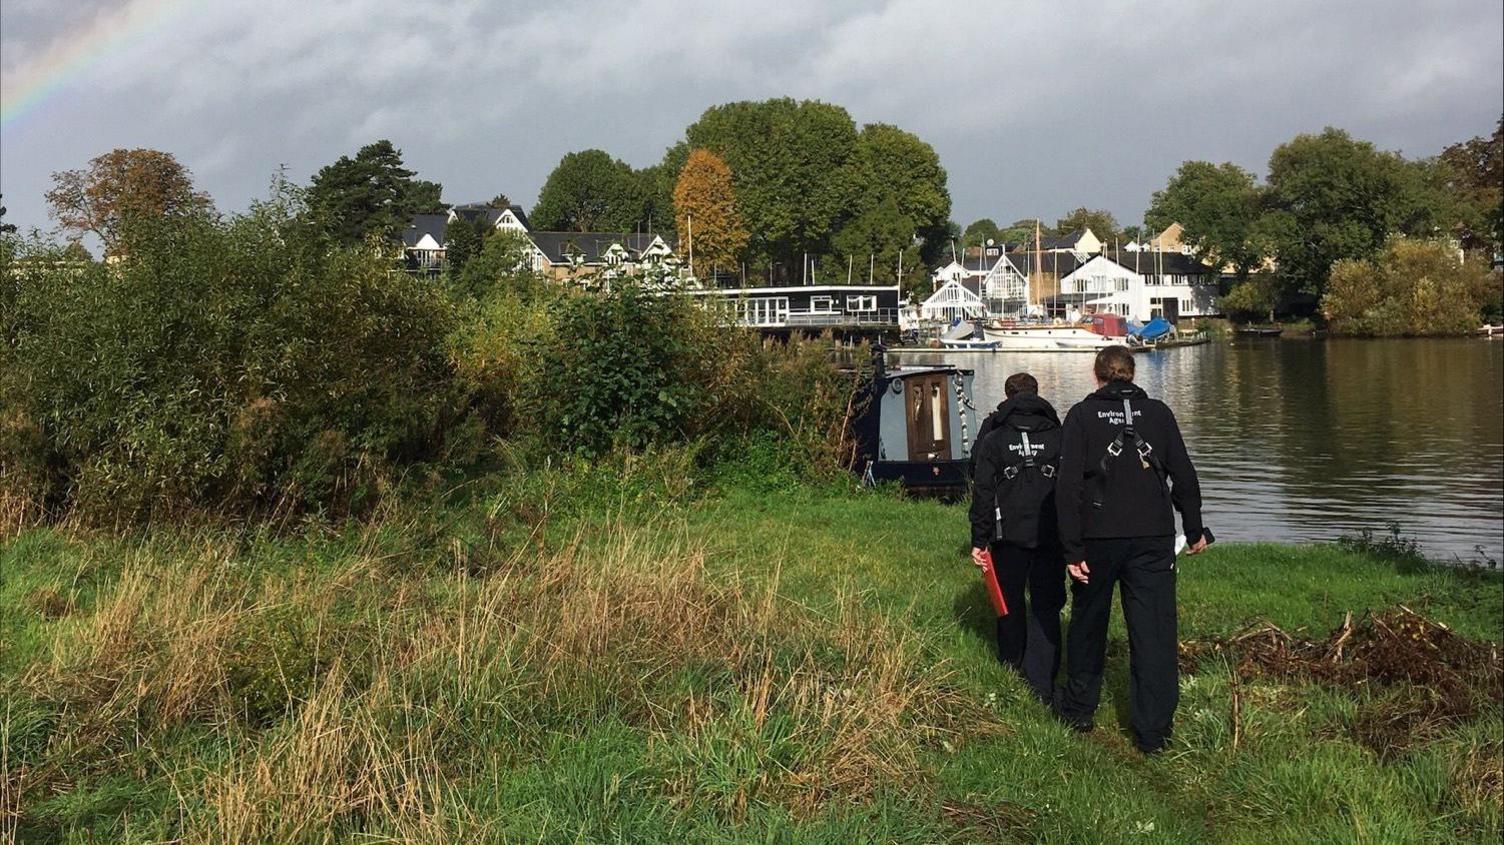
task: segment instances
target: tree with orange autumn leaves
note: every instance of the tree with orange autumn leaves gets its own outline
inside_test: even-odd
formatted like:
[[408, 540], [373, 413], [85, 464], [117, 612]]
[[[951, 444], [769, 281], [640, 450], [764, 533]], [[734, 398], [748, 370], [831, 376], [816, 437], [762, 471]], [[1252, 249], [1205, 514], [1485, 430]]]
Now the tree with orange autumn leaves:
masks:
[[700, 270], [707, 268], [729, 268], [735, 266], [750, 237], [735, 202], [731, 171], [722, 158], [706, 149], [694, 149], [690, 153], [675, 185], [673, 199], [680, 254], [686, 257], [693, 253], [691, 273], [698, 276]]
[[52, 215], [64, 229], [77, 235], [94, 234], [103, 242], [107, 253], [119, 253], [124, 228], [133, 220], [200, 214], [213, 209], [209, 196], [195, 189], [190, 171], [170, 153], [147, 149], [117, 149], [90, 160], [86, 169], [53, 173], [55, 186], [46, 196]]

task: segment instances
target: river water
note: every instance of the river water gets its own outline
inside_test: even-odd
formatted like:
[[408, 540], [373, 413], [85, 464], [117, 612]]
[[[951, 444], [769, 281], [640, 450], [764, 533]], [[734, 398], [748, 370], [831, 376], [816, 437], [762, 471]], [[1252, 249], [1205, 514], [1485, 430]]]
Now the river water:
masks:
[[[1221, 541], [1327, 541], [1366, 527], [1382, 532], [1393, 522], [1430, 557], [1448, 560], [1504, 560], [1504, 342], [1496, 340], [1240, 340], [1138, 355], [1138, 384], [1173, 408], [1201, 477], [1207, 522]], [[1081, 353], [905, 353], [901, 360], [918, 364], [945, 360], [976, 371], [973, 400], [983, 414], [1002, 400], [1004, 379], [1024, 369], [1038, 377], [1042, 392], [1061, 414], [1094, 389], [1090, 355]]]

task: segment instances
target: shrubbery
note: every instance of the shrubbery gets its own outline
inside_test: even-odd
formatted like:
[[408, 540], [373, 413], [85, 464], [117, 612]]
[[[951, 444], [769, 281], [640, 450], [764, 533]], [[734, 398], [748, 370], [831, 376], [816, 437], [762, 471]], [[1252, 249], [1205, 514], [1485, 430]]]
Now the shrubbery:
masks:
[[204, 218], [159, 223], [133, 231], [128, 252], [111, 263], [66, 262], [45, 246], [24, 247], [4, 271], [11, 282], [0, 365], [0, 407], [6, 408], [0, 455], [6, 490], [57, 508], [80, 506], [90, 514], [129, 519], [191, 507], [243, 511], [272, 505], [343, 509], [356, 506], [390, 480], [392, 468], [442, 453], [462, 405], [445, 344], [456, 318], [448, 297], [422, 280], [393, 271], [370, 250], [332, 247], [299, 223], [287, 204], [268, 204], [227, 223]]
[[466, 470], [484, 458], [487, 439], [509, 441], [509, 455], [588, 457], [689, 443], [703, 460], [722, 460], [754, 440], [764, 461], [770, 434], [786, 447], [782, 459], [795, 473], [827, 474], [839, 464], [850, 383], [832, 364], [828, 342], [773, 344], [720, 324], [687, 296], [663, 292], [656, 280], [620, 279], [592, 290], [535, 279], [514, 242], [490, 237], [460, 273], [442, 281], [401, 272], [374, 244], [355, 248], [333, 244], [307, 224], [296, 196], [285, 196], [228, 221], [201, 217], [138, 226], [118, 259], [104, 263], [70, 260], [48, 244], [7, 245], [0, 289], [0, 507], [82, 513], [94, 519], [132, 521], [198, 509], [240, 514], [271, 511], [361, 512], [411, 469]]
[[1397, 238], [1387, 243], [1383, 251], [1372, 260], [1343, 260], [1334, 265], [1321, 308], [1335, 333], [1368, 336], [1433, 336], [1466, 334], [1479, 325], [1480, 319], [1499, 319], [1504, 288], [1504, 276], [1475, 263], [1462, 260], [1451, 247], [1439, 242]]

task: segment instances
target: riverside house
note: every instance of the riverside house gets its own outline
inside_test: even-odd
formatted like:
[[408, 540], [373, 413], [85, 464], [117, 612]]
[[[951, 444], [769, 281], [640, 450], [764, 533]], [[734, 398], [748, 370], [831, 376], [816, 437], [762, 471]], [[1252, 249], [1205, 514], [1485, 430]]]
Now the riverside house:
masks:
[[[1057, 238], [1044, 238], [1038, 251], [1007, 252], [952, 262], [935, 273], [936, 292], [919, 307], [922, 318], [947, 322], [959, 319], [1055, 317], [1109, 313], [1144, 322], [1159, 316], [1171, 320], [1220, 314], [1217, 301], [1221, 273], [1180, 248], [1171, 251], [1143, 247], [1132, 251], [1104, 249], [1088, 230]], [[1090, 253], [1068, 247], [1096, 245]]]
[[671, 237], [651, 233], [552, 232], [532, 229], [522, 207], [495, 208], [481, 202], [455, 206], [446, 213], [415, 215], [403, 234], [404, 253], [409, 269], [418, 272], [437, 273], [443, 269], [447, 227], [459, 220], [470, 222], [480, 220], [497, 231], [512, 233], [528, 240], [532, 247], [531, 268], [555, 280], [566, 280], [602, 274], [605, 278], [655, 265], [677, 266], [678, 261]]

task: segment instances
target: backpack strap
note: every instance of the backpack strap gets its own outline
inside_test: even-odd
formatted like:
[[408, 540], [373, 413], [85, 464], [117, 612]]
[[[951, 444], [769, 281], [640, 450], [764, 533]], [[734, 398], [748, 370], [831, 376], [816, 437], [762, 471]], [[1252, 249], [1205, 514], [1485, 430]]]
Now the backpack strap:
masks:
[[1163, 483], [1168, 473], [1159, 458], [1153, 453], [1153, 448], [1137, 431], [1133, 421], [1134, 413], [1129, 397], [1122, 399], [1125, 419], [1123, 428], [1109, 444], [1099, 462], [1099, 469], [1092, 507], [1100, 509], [1103, 505], [1107, 478], [1110, 473], [1113, 459], [1121, 455], [1125, 445], [1125, 438], [1132, 438], [1141, 466], [1145, 469], [1152, 469]]

